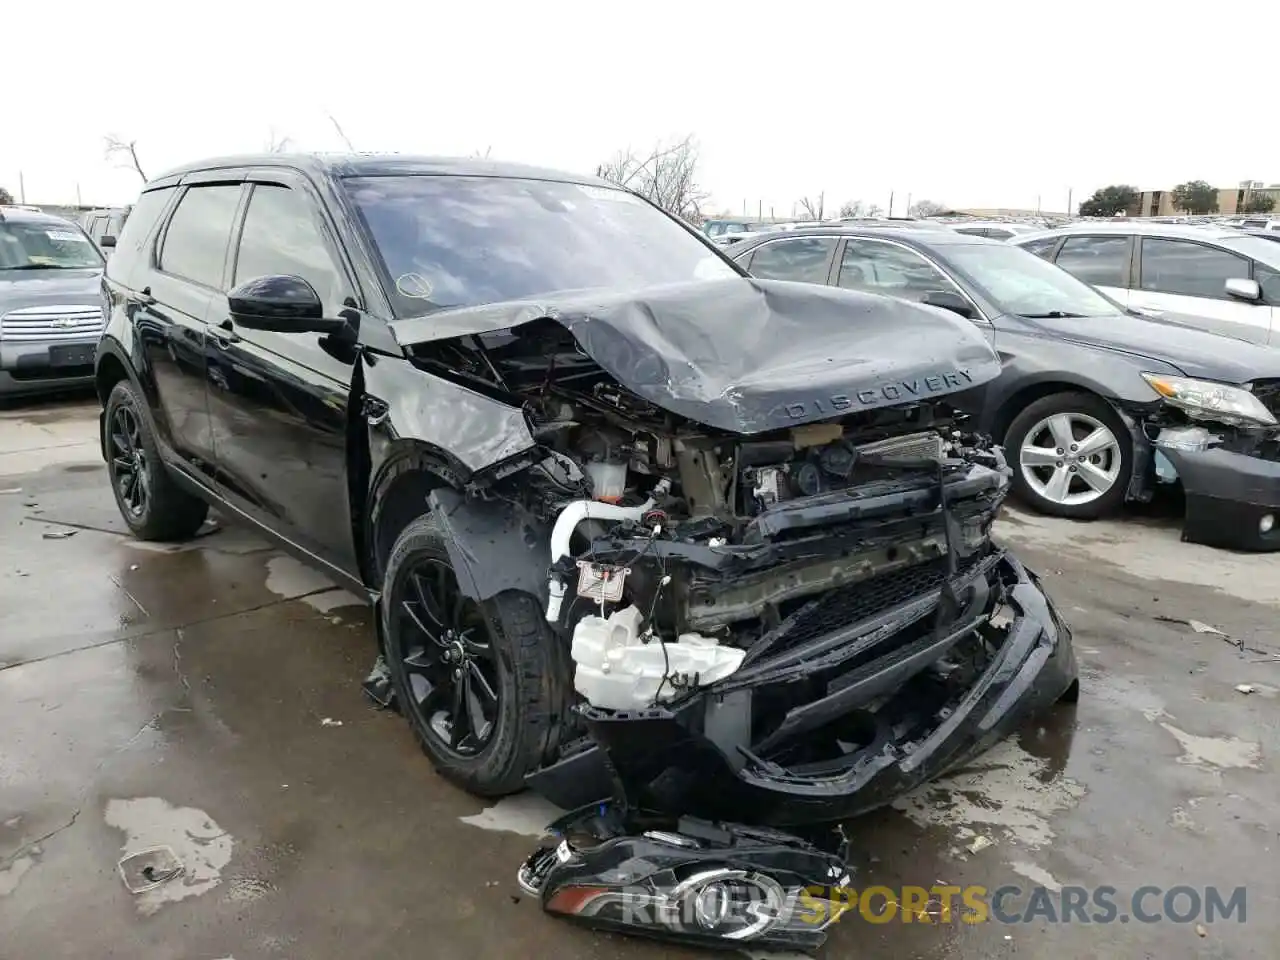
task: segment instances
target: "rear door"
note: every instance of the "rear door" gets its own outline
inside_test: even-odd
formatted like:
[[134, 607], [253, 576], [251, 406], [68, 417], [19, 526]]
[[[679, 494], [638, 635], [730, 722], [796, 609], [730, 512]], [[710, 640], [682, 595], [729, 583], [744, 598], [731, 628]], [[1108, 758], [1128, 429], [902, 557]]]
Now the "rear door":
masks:
[[1130, 306], [1146, 311], [1172, 315], [1178, 321], [1261, 344], [1269, 343], [1272, 326], [1271, 309], [1267, 304], [1244, 301], [1228, 296], [1225, 290], [1226, 280], [1234, 278], [1251, 279], [1252, 264], [1249, 258], [1207, 243], [1185, 239], [1141, 237], [1137, 281], [1131, 293]]
[[[153, 386], [148, 397], [161, 441], [170, 445], [173, 460], [205, 482], [211, 482], [214, 457], [206, 390], [206, 337], [208, 313], [223, 284], [229, 243], [241, 193], [241, 184], [234, 174], [223, 172], [186, 179], [173, 210], [158, 239], [154, 258], [139, 264], [130, 277], [129, 309], [132, 328], [145, 369], [138, 372]], [[119, 256], [111, 261], [109, 270], [115, 270]]]
[[805, 236], [771, 240], [757, 246], [749, 254], [737, 259], [752, 275], [764, 279], [785, 280], [826, 284], [830, 281], [835, 251], [838, 243], [837, 238]]
[[1131, 306], [1130, 293], [1131, 262], [1134, 238], [1127, 235], [1108, 234], [1104, 235], [1069, 235], [1058, 249], [1054, 262], [1081, 280], [1095, 287], [1122, 306]]
[[[238, 327], [231, 316], [225, 292], [218, 295], [211, 320], [210, 409], [214, 427], [219, 492], [234, 506], [292, 544], [340, 572], [357, 575], [346, 475], [346, 431], [347, 403], [356, 357], [355, 350], [319, 333], [279, 333]], [[335, 240], [336, 234], [311, 184], [300, 175], [284, 171], [254, 171], [249, 175], [248, 196], [229, 271], [228, 289], [248, 280], [269, 275], [299, 275], [317, 290], [330, 317], [356, 302], [356, 286]]]

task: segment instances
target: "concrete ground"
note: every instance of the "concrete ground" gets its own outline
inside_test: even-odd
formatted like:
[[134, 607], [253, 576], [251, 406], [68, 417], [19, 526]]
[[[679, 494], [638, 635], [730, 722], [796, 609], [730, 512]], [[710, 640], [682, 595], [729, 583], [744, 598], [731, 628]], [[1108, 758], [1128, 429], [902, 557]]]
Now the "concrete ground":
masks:
[[[96, 407], [87, 399], [0, 409], [0, 960], [127, 957], [157, 960], [537, 957], [636, 958], [698, 954], [583, 930], [544, 916], [514, 885], [513, 874], [551, 811], [527, 794], [488, 806], [447, 785], [434, 774], [399, 717], [371, 709], [358, 688], [374, 653], [368, 610], [243, 529], [212, 527], [189, 545], [160, 547], [132, 542], [117, 515], [94, 444]], [[1010, 510], [999, 535], [1040, 571], [1073, 626], [1083, 674], [1082, 700], [993, 751], [978, 765], [851, 825], [856, 885], [955, 885], [1117, 888], [1120, 905], [1140, 886], [1247, 887], [1247, 922], [1070, 924], [870, 923], [854, 915], [834, 928], [825, 957], [1272, 957], [1280, 930], [1275, 911], [1280, 793], [1276, 762], [1280, 644], [1273, 627], [1280, 602], [1280, 558], [1237, 555], [1180, 544], [1175, 523], [1155, 517], [1079, 526]], [[162, 843], [173, 847], [186, 866], [185, 876], [139, 896], [128, 893], [116, 868], [122, 855]]]

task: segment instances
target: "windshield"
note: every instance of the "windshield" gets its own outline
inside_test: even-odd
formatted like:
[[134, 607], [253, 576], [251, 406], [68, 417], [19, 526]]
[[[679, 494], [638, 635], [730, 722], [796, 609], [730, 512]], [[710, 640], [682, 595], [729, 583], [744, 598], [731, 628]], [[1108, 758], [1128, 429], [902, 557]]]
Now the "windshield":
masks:
[[345, 179], [344, 183], [378, 249], [397, 316], [415, 316], [437, 309], [530, 298], [559, 291], [607, 288], [632, 289], [693, 280], [735, 276], [736, 272], [702, 241], [655, 208], [627, 192], [595, 186], [529, 179], [418, 175]]
[[1001, 312], [1028, 317], [1089, 317], [1113, 315], [1119, 311], [1118, 306], [1064, 270], [1019, 247], [1000, 244], [959, 244], [946, 246], [946, 258], [983, 290]]
[[40, 222], [0, 220], [0, 270], [42, 270], [99, 268], [103, 267], [103, 259], [85, 234], [74, 225], [55, 222]]

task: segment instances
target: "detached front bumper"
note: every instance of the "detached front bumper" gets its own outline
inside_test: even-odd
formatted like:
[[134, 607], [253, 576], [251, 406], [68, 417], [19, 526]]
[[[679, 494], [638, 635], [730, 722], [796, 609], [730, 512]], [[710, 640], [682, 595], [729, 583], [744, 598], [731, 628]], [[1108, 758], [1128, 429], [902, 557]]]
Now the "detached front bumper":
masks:
[[[572, 806], [598, 798], [609, 778], [601, 770], [610, 768], [629, 800], [643, 808], [673, 810], [700, 816], [782, 826], [836, 822], [874, 808], [974, 757], [1019, 727], [1027, 717], [1061, 699], [1078, 681], [1070, 634], [1034, 575], [1009, 555], [1000, 556], [992, 573], [1007, 585], [1004, 593], [1011, 618], [1002, 644], [957, 701], [927, 717], [917, 716], [913, 734], [903, 735], [893, 722], [883, 722], [869, 745], [825, 769], [788, 767], [735, 745], [744, 739], [723, 728], [733, 723], [733, 697], [755, 692], [738, 690], [717, 695], [715, 685], [692, 703], [625, 713], [587, 709], [583, 712], [596, 745], [530, 777], [530, 785], [561, 805]], [[839, 692], [816, 696], [813, 704], [830, 713], [843, 704]], [[881, 673], [902, 669], [905, 658], [900, 657]], [[846, 708], [850, 717], [865, 704]]]
[[1264, 459], [1220, 446], [1203, 449], [1182, 449], [1159, 444], [1161, 451], [1174, 467], [1185, 492], [1186, 504], [1183, 539], [1189, 542], [1242, 550], [1267, 551], [1280, 549], [1280, 462]]

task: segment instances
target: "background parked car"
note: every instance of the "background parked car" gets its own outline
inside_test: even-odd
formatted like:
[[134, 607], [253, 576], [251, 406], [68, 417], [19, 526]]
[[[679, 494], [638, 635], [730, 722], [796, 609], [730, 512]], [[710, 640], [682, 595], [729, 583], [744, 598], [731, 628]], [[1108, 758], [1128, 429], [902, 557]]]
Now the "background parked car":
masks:
[[824, 283], [926, 303], [965, 315], [987, 332], [1004, 363], [1000, 378], [968, 394], [966, 406], [977, 415], [978, 427], [1005, 445], [1017, 493], [1032, 507], [1049, 514], [1085, 519], [1097, 517], [1129, 500], [1149, 500], [1157, 483], [1180, 480], [1187, 495], [1185, 539], [1253, 549], [1280, 549], [1280, 456], [1280, 352], [1184, 325], [1132, 316], [1082, 281], [1015, 246], [947, 231], [862, 230], [834, 227], [744, 240], [730, 255], [756, 277]]
[[104, 261], [98, 249], [75, 223], [48, 215], [9, 207], [0, 210], [0, 396], [33, 393], [91, 383], [95, 347], [104, 327], [100, 284]]
[[123, 207], [90, 211], [80, 218], [80, 225], [104, 254], [108, 258], [113, 249], [127, 219], [130, 207]]
[[1204, 328], [1257, 343], [1280, 345], [1276, 330], [1280, 320], [1280, 246], [1232, 228], [1170, 224], [1149, 224], [1132, 221], [1118, 224], [1082, 222], [1010, 241], [1052, 262], [1099, 289], [1124, 306], [1151, 317], [1172, 313], [1203, 318], [1197, 322]]
[[997, 240], [1009, 240], [1015, 237], [1036, 233], [1043, 230], [1042, 226], [1030, 224], [999, 221], [961, 221], [947, 225], [957, 232], [963, 234]]

